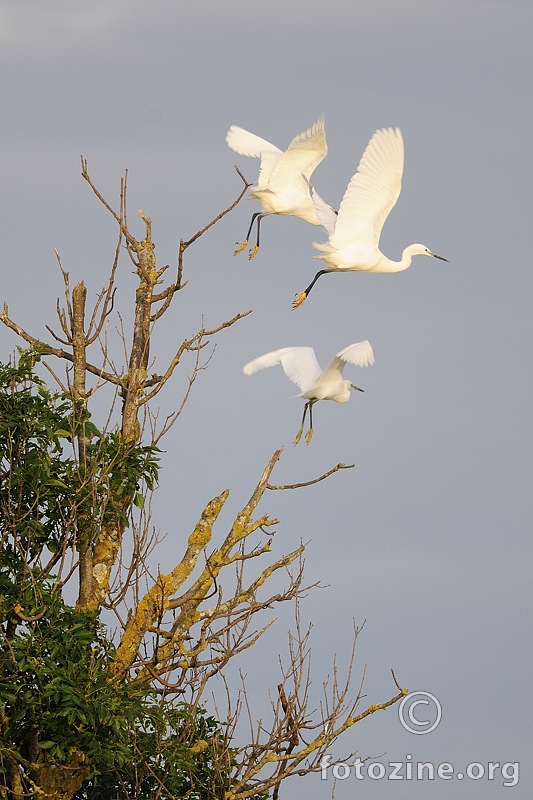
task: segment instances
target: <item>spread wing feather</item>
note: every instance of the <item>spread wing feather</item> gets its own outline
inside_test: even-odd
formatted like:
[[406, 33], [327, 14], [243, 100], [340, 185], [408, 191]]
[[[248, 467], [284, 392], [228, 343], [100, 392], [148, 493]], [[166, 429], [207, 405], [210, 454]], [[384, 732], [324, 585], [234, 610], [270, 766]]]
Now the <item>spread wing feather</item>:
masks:
[[311, 195], [317, 217], [321, 224], [326, 230], [329, 236], [331, 236], [335, 228], [337, 218], [337, 214], [318, 194], [311, 186]]
[[226, 137], [226, 141], [229, 147], [236, 152], [244, 156], [260, 158], [261, 162], [258, 183], [258, 188], [262, 189], [267, 187], [272, 173], [283, 152], [276, 146], [264, 139], [238, 126], [232, 125], [229, 130]]
[[299, 180], [302, 175], [308, 183], [313, 172], [328, 153], [325, 130], [325, 120], [322, 116], [316, 123], [305, 131], [294, 137], [286, 151], [281, 155], [274, 168], [270, 180], [270, 187], [275, 191], [281, 189], [289, 183]]
[[262, 369], [280, 364], [288, 378], [292, 381], [303, 391], [311, 387], [321, 375], [322, 371], [318, 363], [312, 347], [286, 347], [270, 352], [251, 361], [244, 366], [243, 371], [246, 375], [250, 375]]
[[372, 348], [368, 340], [352, 344], [338, 352], [329, 363], [324, 371], [322, 378], [326, 381], [335, 377], [342, 376], [345, 365], [348, 362], [361, 367], [366, 367], [374, 364], [374, 356]]
[[375, 131], [348, 186], [339, 210], [334, 232], [330, 239], [331, 244], [336, 248], [342, 247], [357, 239], [361, 240], [372, 246], [377, 246], [384, 223], [400, 194], [404, 162], [404, 149], [402, 136], [399, 128], [386, 128]]

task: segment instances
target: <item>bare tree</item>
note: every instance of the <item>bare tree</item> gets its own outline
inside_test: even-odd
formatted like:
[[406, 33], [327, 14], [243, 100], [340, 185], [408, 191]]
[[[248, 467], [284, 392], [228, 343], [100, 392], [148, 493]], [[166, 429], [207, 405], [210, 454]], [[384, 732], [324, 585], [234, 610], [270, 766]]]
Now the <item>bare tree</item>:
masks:
[[[180, 241], [175, 281], [163, 284], [169, 266], [157, 267], [150, 218], [140, 211], [145, 236], [139, 241], [131, 232], [127, 216], [127, 173], [121, 182], [119, 207], [116, 211], [98, 191], [82, 157], [82, 176], [117, 223], [118, 239], [108, 281], [87, 314], [85, 283], [70, 287], [69, 274], [56, 254], [64, 283], [64, 306], [57, 302], [59, 333], [46, 326], [54, 343], [40, 341], [11, 319], [5, 303], [0, 319], [39, 354], [64, 391], [71, 397], [76, 413], [72, 426], [80, 500], [65, 512], [61, 545], [51, 550], [47, 564], [39, 555], [39, 567], [43, 574], [55, 574], [58, 589], [78, 576], [77, 612], [89, 614], [103, 608], [116, 615], [116, 648], [107, 665], [109, 675], [158, 693], [168, 702], [184, 696], [193, 712], [205, 702], [207, 686], [215, 675], [224, 678], [226, 666], [255, 644], [273, 621], [263, 615], [281, 603], [296, 602], [296, 629], [289, 642], [288, 662], [280, 662], [280, 682], [271, 701], [271, 719], [256, 722], [245, 688], [227, 687], [227, 709], [220, 713], [227, 723], [223, 747], [233, 780], [224, 797], [239, 800], [272, 790], [276, 799], [283, 779], [317, 771], [324, 752], [353, 724], [396, 703], [405, 693], [394, 679], [397, 691], [389, 700], [358, 710], [363, 699], [362, 684], [354, 696], [350, 689], [358, 628], [354, 628], [354, 648], [343, 680], [334, 661], [317, 710], [310, 701], [310, 629], [302, 630], [298, 602], [311, 587], [304, 584], [303, 543], [291, 552], [271, 557], [275, 520], [257, 509], [266, 491], [295, 491], [352, 466], [339, 463], [319, 477], [285, 486], [269, 483], [282, 450], [273, 453], [255, 488], [223, 537], [214, 528], [230, 492], [226, 489], [207, 503], [190, 535], [177, 564], [167, 573], [152, 574], [148, 558], [159, 540], [151, 525], [151, 470], [136, 472], [131, 480], [125, 465], [144, 458], [152, 465], [157, 444], [178, 418], [196, 379], [210, 359], [207, 348], [214, 338], [252, 312], [248, 311], [196, 331], [182, 341], [162, 373], [149, 373], [151, 333], [186, 285], [183, 277], [185, 252], [240, 201], [249, 185], [239, 172], [244, 185], [235, 201], [187, 240]], [[8, 756], [8, 777], [2, 796], [21, 798], [27, 793], [67, 799], [75, 794], [91, 771], [82, 754], [72, 754], [66, 766], [46, 758], [42, 751], [31, 760]], [[107, 323], [115, 311], [119, 257], [125, 249], [138, 278], [130, 343], [123, 334], [126, 360], [118, 369], [108, 347]], [[111, 456], [96, 441], [87, 410], [91, 396], [104, 384], [112, 388], [121, 408]], [[193, 366], [181, 405], [161, 423], [150, 406], [188, 353], [193, 354]], [[232, 741], [239, 719], [249, 719], [249, 742], [238, 748]], [[52, 356], [67, 362], [66, 381], [59, 378], [48, 360]], [[268, 592], [269, 580], [276, 574], [287, 575], [284, 589]], [[30, 618], [20, 606], [17, 624]], [[203, 746], [200, 738], [192, 751], [200, 753]], [[97, 360], [90, 358], [89, 349], [97, 351]]]

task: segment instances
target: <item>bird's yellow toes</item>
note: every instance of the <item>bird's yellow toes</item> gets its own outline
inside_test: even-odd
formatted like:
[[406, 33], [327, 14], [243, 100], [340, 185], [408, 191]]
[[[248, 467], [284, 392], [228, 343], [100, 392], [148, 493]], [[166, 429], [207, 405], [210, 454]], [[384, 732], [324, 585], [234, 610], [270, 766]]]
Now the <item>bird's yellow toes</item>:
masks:
[[296, 435], [295, 440], [294, 438], [293, 446], [296, 446], [299, 442], [301, 438], [302, 434], [303, 428], [300, 428], [300, 429]]
[[308, 445], [311, 441], [313, 435], [313, 431], [311, 427], [306, 434], [305, 440], [306, 438], [306, 442]]
[[244, 251], [248, 243], [248, 239], [243, 242], [238, 242], [235, 244], [242, 245], [234, 251], [234, 255], [236, 255]]
[[303, 304], [306, 299], [306, 292], [301, 292], [297, 293], [293, 302], [292, 306], [293, 310], [299, 307]]
[[260, 248], [256, 245], [252, 247], [249, 252], [249, 260], [253, 259], [256, 256], [259, 249]]

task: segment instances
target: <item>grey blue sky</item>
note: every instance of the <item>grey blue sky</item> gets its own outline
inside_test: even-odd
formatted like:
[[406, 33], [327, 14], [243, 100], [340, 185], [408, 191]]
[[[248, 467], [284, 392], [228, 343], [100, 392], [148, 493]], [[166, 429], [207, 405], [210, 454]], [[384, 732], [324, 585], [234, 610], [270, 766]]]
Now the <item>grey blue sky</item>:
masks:
[[[205, 320], [208, 327], [251, 307], [254, 313], [219, 337], [214, 358], [195, 384], [192, 400], [164, 444], [167, 453], [153, 521], [168, 535], [159, 553], [162, 565], [178, 559], [186, 537], [208, 499], [228, 487], [232, 493], [217, 535], [246, 498], [274, 449], [286, 446], [274, 476], [278, 483], [309, 480], [341, 461], [357, 465], [317, 487], [265, 497], [262, 510], [280, 518], [273, 551], [278, 555], [309, 539], [306, 564], [309, 579], [329, 585], [302, 603], [302, 619], [313, 622], [314, 686], [319, 688], [336, 650], [342, 663], [348, 657], [352, 619], [367, 622], [358, 644], [356, 675], [367, 665], [367, 702], [380, 702], [395, 693], [388, 670], [393, 666], [402, 685], [435, 693], [444, 708], [440, 727], [424, 737], [406, 733], [393, 709], [357, 725], [347, 735], [345, 749], [391, 761], [450, 761], [458, 770], [473, 762], [522, 762], [520, 785], [504, 790], [514, 798], [531, 796], [532, 705], [531, 674], [532, 288], [532, 141], [533, 7], [530, 0], [171, 0], [76, 0], [4, 0], [0, 7], [2, 296], [16, 321], [43, 338], [62, 288], [53, 250], [57, 247], [73, 282], [83, 277], [93, 297], [103, 284], [115, 249], [115, 227], [80, 176], [79, 154], [86, 156], [92, 177], [109, 200], [116, 200], [121, 174], [128, 168], [130, 220], [135, 233], [143, 235], [134, 213], [140, 207], [152, 218], [159, 263], [175, 265], [179, 238], [188, 238], [227, 205], [240, 190], [234, 162], [254, 181], [259, 162], [238, 156], [225, 146], [226, 130], [235, 123], [283, 147], [325, 113], [329, 153], [312, 178], [323, 198], [336, 208], [373, 130], [387, 125], [402, 128], [406, 155], [403, 191], [383, 230], [382, 250], [396, 260], [407, 243], [422, 241], [450, 264], [417, 257], [408, 271], [395, 275], [336, 274], [322, 278], [301, 310], [290, 311], [294, 294], [306, 286], [317, 269], [312, 243], [322, 232], [294, 218], [265, 218], [260, 252], [253, 262], [232, 253], [258, 203], [244, 202], [190, 251], [185, 265], [188, 284], [156, 337], [159, 364]], [[321, 364], [345, 345], [369, 338], [377, 361], [370, 370], [347, 366], [345, 375], [366, 390], [344, 405], [320, 403], [315, 408], [312, 445], [291, 446], [303, 410], [281, 368], [244, 377], [241, 366], [264, 352], [288, 345], [312, 345]], [[502, 797], [502, 780], [395, 781], [349, 779], [337, 785], [336, 798], [489, 800]], [[246, 661], [252, 697], [262, 709], [266, 685], [277, 686], [277, 652], [284, 652], [291, 615], [283, 612], [257, 655]], [[332, 783], [314, 776], [287, 784], [283, 798], [331, 798]], [[163, 414], [180, 398], [189, 364], [160, 399]], [[119, 279], [122, 309], [136, 286], [126, 258]], [[10, 332], [0, 328], [1, 357], [5, 360], [18, 342]]]

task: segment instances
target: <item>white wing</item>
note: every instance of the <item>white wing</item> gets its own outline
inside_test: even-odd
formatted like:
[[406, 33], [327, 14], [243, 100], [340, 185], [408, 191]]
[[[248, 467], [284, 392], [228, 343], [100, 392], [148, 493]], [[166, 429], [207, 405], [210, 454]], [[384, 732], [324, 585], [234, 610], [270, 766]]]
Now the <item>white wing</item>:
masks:
[[345, 365], [348, 362], [361, 367], [366, 367], [374, 364], [374, 356], [372, 348], [368, 340], [366, 340], [348, 346], [335, 355], [324, 371], [322, 378], [327, 380], [342, 376]]
[[372, 137], [362, 157], [357, 170], [349, 184], [340, 207], [334, 232], [330, 239], [331, 244], [336, 248], [342, 247], [357, 239], [361, 240], [372, 246], [378, 245], [383, 224], [397, 200], [400, 193], [404, 162], [404, 151], [402, 135], [398, 128], [378, 129]]
[[322, 116], [314, 125], [294, 138], [287, 149], [281, 156], [275, 166], [270, 179], [270, 187], [277, 192], [289, 183], [299, 179], [302, 174], [308, 183], [315, 169], [327, 155], [327, 146], [325, 130], [325, 120]]
[[332, 207], [329, 206], [318, 194], [311, 186], [311, 195], [317, 217], [330, 236], [331, 236], [335, 228], [337, 218], [337, 214]]
[[312, 347], [286, 347], [266, 354], [251, 361], [243, 367], [243, 371], [246, 375], [250, 375], [262, 369], [281, 364], [286, 376], [293, 381], [303, 392], [315, 383], [322, 371], [317, 361]]
[[229, 147], [236, 152], [244, 156], [260, 158], [261, 162], [258, 183], [258, 188], [266, 188], [271, 174], [273, 170], [283, 153], [280, 149], [266, 140], [238, 126], [232, 125], [229, 130], [226, 137], [226, 141]]
[[238, 126], [232, 125], [229, 130], [226, 137], [226, 141], [229, 147], [236, 152], [242, 155], [260, 158], [264, 152], [270, 152], [283, 153], [280, 149], [266, 140]]
[[346, 362], [348, 362], [361, 367], [366, 367], [374, 364], [374, 356], [372, 348], [368, 340], [364, 340], [364, 341], [352, 344], [337, 353], [336, 356]]

